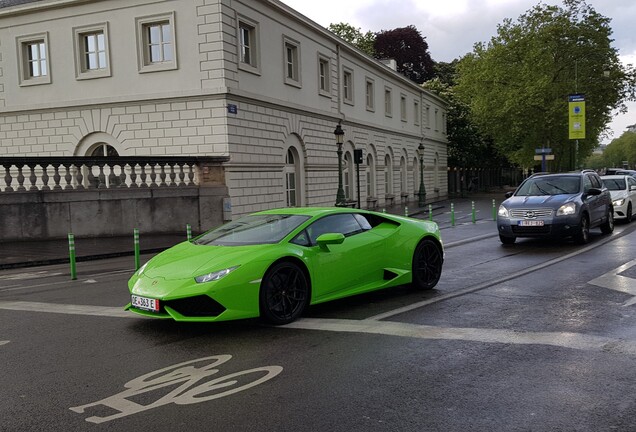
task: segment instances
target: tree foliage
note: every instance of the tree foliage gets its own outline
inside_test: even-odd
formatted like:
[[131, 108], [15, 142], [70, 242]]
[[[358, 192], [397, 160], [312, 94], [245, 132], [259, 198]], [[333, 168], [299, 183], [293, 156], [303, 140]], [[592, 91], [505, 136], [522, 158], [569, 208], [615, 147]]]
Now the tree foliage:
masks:
[[363, 33], [360, 28], [356, 28], [349, 24], [343, 22], [335, 24], [333, 23], [328, 26], [327, 29], [372, 57], [375, 55], [374, 46], [375, 39], [376, 37], [374, 33], [370, 31]]
[[[610, 20], [597, 12], [583, 0], [564, 0], [564, 7], [539, 4], [519, 17], [517, 23], [507, 18], [497, 29], [497, 35], [487, 43], [476, 43], [474, 50], [459, 61], [456, 93], [469, 106], [475, 120], [483, 132], [492, 137], [497, 148], [512, 161], [526, 167], [533, 166], [534, 148], [545, 146], [554, 149], [556, 170], [563, 170], [579, 165], [572, 157], [574, 153], [574, 143], [568, 139], [568, 94], [583, 93], [586, 99], [586, 139], [579, 141], [578, 160], [582, 160], [591, 154], [608, 124], [613, 110], [625, 111], [624, 100], [634, 100], [634, 68], [621, 65], [617, 50], [612, 47]], [[604, 69], [609, 72], [609, 77], [604, 77]]]
[[623, 162], [627, 162], [630, 168], [636, 167], [636, 133], [627, 131], [623, 133], [619, 138], [613, 140], [605, 149], [602, 155], [602, 167], [608, 168], [615, 167], [623, 167]]
[[417, 29], [412, 25], [406, 27], [383, 31], [376, 34], [374, 47], [375, 53], [375, 57], [380, 59], [387, 58], [395, 59], [397, 64], [397, 70], [408, 78], [417, 83], [422, 83], [427, 80], [432, 79], [434, 75], [434, 63], [428, 51], [428, 44], [425, 39]]
[[444, 75], [425, 82], [422, 87], [444, 98], [447, 102], [447, 128], [448, 150], [448, 166], [476, 168], [487, 166], [499, 166], [506, 165], [505, 158], [500, 156], [491, 139], [482, 136], [478, 128], [472, 120], [470, 109], [468, 105], [456, 97], [453, 86], [443, 81], [451, 80], [453, 67], [445, 68], [451, 75]]

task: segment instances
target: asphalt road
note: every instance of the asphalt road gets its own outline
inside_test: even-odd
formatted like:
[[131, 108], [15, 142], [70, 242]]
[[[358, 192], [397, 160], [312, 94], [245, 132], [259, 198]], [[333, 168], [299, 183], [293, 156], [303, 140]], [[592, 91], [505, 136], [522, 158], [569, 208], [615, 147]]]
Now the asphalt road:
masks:
[[256, 320], [216, 324], [186, 324], [143, 318], [121, 311], [128, 298], [126, 283], [132, 272], [131, 256], [85, 263], [78, 267], [78, 280], [71, 282], [66, 265], [0, 271], [0, 431], [121, 431], [126, 430], [299, 431], [636, 431], [636, 224], [618, 225], [613, 235], [604, 237], [594, 229], [590, 245], [524, 240], [506, 248], [498, 242], [494, 221], [472, 224], [460, 216], [457, 227], [441, 224], [446, 253], [444, 272], [437, 289], [426, 293], [402, 287], [312, 307], [303, 319], [283, 327], [264, 326]]

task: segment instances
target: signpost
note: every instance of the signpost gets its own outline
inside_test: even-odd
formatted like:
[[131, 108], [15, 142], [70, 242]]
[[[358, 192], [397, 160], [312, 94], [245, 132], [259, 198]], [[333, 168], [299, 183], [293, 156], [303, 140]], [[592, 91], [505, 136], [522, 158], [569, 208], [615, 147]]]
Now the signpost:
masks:
[[554, 160], [554, 155], [549, 153], [551, 153], [552, 149], [550, 148], [537, 148], [536, 147], [535, 152], [534, 160], [541, 160], [542, 162], [542, 169], [541, 167], [542, 172], [546, 172], [547, 170], [546, 161], [549, 160]]

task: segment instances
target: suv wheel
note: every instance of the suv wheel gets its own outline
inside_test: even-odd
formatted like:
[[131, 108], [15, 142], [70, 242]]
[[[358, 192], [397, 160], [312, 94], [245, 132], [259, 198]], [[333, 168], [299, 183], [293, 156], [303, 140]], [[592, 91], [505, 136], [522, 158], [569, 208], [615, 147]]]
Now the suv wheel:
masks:
[[589, 222], [587, 217], [584, 213], [581, 218], [579, 225], [579, 232], [575, 236], [575, 241], [580, 244], [586, 244], [589, 240]]
[[610, 207], [608, 213], [606, 220], [606, 222], [600, 226], [601, 230], [603, 234], [610, 234], [613, 232], [614, 228], [614, 219], [613, 215], [614, 213], [613, 208]]
[[502, 244], [507, 245], [511, 245], [515, 243], [516, 241], [516, 237], [512, 237], [504, 236], [500, 234], [499, 237]]

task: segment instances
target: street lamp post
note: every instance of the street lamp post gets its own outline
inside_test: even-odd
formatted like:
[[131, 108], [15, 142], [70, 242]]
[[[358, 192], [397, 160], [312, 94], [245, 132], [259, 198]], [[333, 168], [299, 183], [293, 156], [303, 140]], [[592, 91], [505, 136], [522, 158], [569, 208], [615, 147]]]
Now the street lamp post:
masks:
[[418, 196], [418, 206], [423, 207], [425, 202], [426, 192], [424, 183], [423, 178], [423, 164], [424, 152], [425, 148], [423, 144], [423, 139], [419, 145], [417, 149], [417, 153], [419, 157], [420, 171], [419, 169], [420, 177], [420, 182]]
[[342, 146], [343, 142], [344, 132], [341, 126], [341, 122], [340, 120], [334, 131], [334, 134], [336, 138], [338, 161], [338, 187], [336, 199], [336, 206], [345, 206], [345, 196], [343, 188], [342, 175]]

